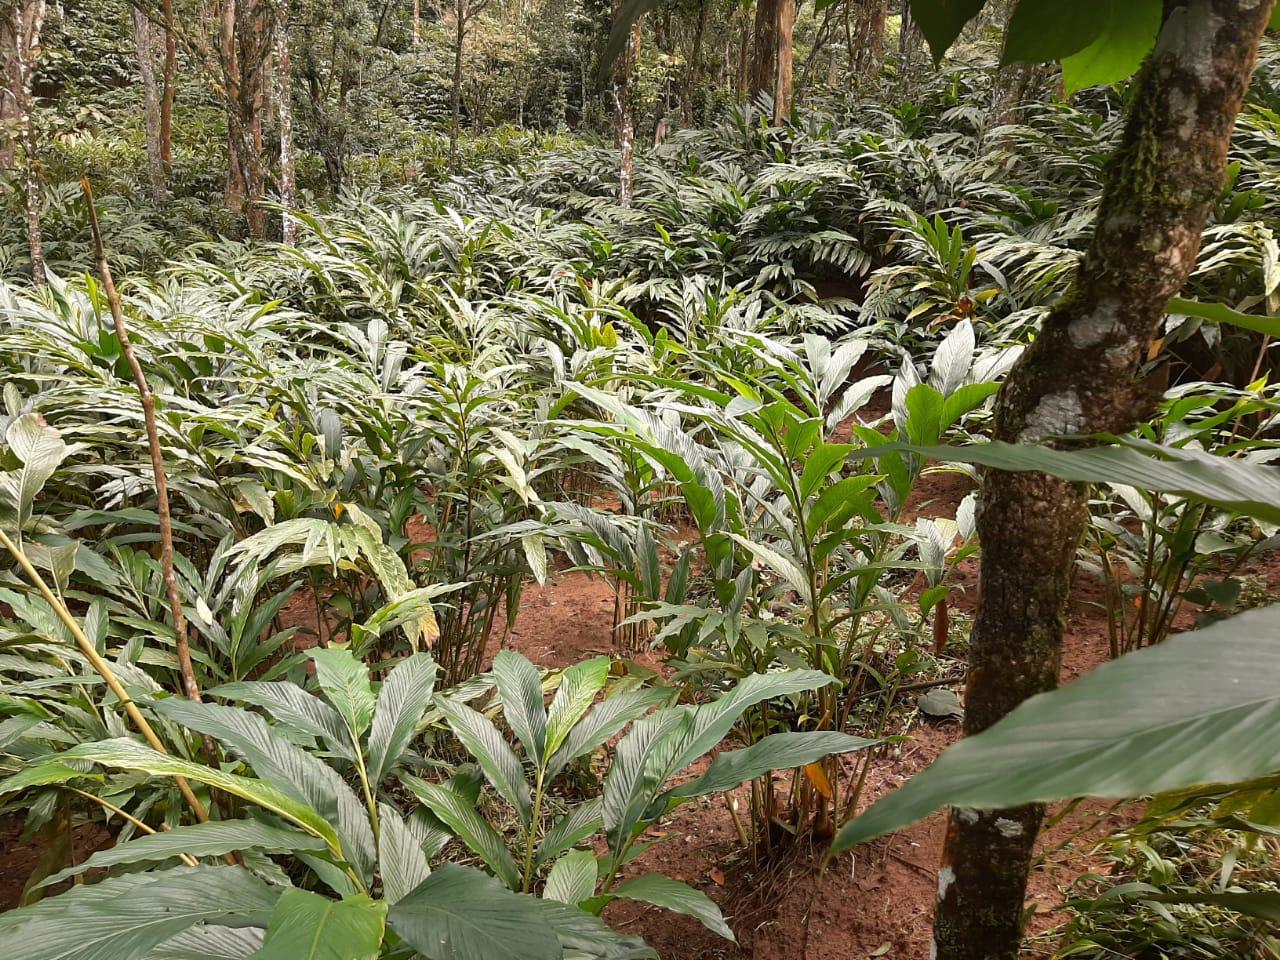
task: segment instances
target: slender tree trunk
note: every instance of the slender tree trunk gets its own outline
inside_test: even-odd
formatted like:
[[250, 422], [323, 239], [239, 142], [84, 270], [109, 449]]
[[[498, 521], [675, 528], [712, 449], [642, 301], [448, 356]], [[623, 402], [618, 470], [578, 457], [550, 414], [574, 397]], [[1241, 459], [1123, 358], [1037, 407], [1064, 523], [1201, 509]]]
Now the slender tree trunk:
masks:
[[780, 10], [785, 0], [757, 0], [755, 13], [753, 51], [750, 80], [750, 95], [753, 100], [763, 92], [773, 96], [778, 72], [778, 29]]
[[22, 145], [24, 157], [24, 184], [26, 196], [26, 223], [33, 282], [37, 284], [45, 283], [45, 265], [41, 219], [43, 201], [39, 151], [39, 136], [33, 113], [34, 105], [33, 82], [46, 10], [45, 0], [23, 0], [12, 5], [9, 31], [12, 35], [12, 50], [8, 52], [8, 83], [17, 130], [17, 138]]
[[172, 133], [173, 111], [176, 94], [176, 78], [177, 56], [175, 29], [172, 0], [163, 0], [162, 6], [163, 28], [165, 48], [162, 78], [162, 94], [160, 108], [160, 150], [164, 176], [167, 184], [172, 168]]
[[14, 169], [19, 136], [17, 131], [16, 120], [18, 113], [17, 76], [17, 55], [15, 29], [17, 18], [0, 11], [0, 71], [0, 119], [0, 171], [10, 171]]
[[[1195, 265], [1204, 225], [1221, 188], [1230, 138], [1274, 0], [1165, 0], [1165, 20], [1156, 49], [1137, 79], [1125, 134], [1110, 167], [1094, 236], [1068, 296], [1049, 314], [1038, 337], [1003, 385], [996, 406], [995, 435], [1004, 441], [1028, 441], [1059, 435], [1125, 431], [1151, 413], [1160, 391], [1137, 377], [1166, 307]], [[1083, 488], [1042, 474], [986, 472], [978, 528], [983, 548], [981, 598], [971, 639], [965, 727], [970, 736], [988, 728], [1026, 698], [1057, 686], [1068, 586], [1088, 511]], [[998, 811], [952, 810], [940, 876], [935, 936], [937, 960], [1017, 960], [1026, 882], [1043, 809], [1030, 806]]]
[[851, 61], [856, 76], [859, 82], [864, 84], [875, 80], [879, 75], [883, 61], [885, 28], [888, 0], [864, 0], [858, 31], [856, 58]]
[[155, 202], [163, 202], [167, 193], [166, 181], [162, 150], [161, 109], [161, 91], [156, 79], [153, 45], [155, 33], [153, 26], [141, 10], [135, 6], [132, 10], [132, 25], [139, 66], [139, 73], [143, 90], [145, 143], [148, 177], [151, 199]]
[[421, 0], [413, 0], [412, 19], [412, 43], [415, 47], [420, 45], [422, 40], [421, 29]]
[[795, 16], [795, 0], [782, 0], [779, 6], [777, 27], [778, 41], [777, 69], [774, 86], [774, 124], [780, 126], [789, 121], [792, 107], [793, 83], [793, 35]]
[[288, 0], [276, 0], [276, 70], [275, 75], [280, 151], [280, 177], [279, 182], [281, 201], [286, 208], [282, 217], [281, 240], [287, 244], [294, 243], [297, 223], [291, 211], [297, 204], [294, 162], [293, 128], [288, 18]]
[[686, 77], [682, 98], [683, 118], [686, 126], [692, 126], [694, 121], [694, 105], [701, 68], [702, 48], [706, 25], [712, 0], [702, 0], [699, 11]]
[[452, 76], [451, 99], [450, 144], [449, 163], [451, 169], [456, 169], [457, 163], [459, 130], [460, 126], [461, 92], [466, 16], [466, 0], [455, 0], [454, 11], [455, 15], [454, 59]]
[[736, 97], [740, 104], [744, 103], [749, 95], [748, 90], [750, 58], [751, 20], [744, 7], [741, 12], [742, 21], [735, 83]]
[[[635, 108], [634, 73], [640, 54], [642, 38], [642, 21], [638, 18], [630, 29], [623, 55], [615, 61], [613, 92], [616, 119], [618, 148], [620, 153], [619, 174], [619, 203], [625, 207], [631, 206], [633, 195], [635, 131], [636, 112]], [[615, 5], [615, 21], [620, 12], [620, 5]]]

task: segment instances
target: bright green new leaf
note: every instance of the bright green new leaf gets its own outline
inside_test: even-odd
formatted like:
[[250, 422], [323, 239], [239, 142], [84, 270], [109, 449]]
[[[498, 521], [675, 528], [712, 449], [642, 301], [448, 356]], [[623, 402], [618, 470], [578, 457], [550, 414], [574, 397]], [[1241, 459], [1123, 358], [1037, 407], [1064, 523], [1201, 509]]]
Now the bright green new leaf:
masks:
[[307, 652], [315, 664], [317, 681], [331, 704], [336, 709], [347, 725], [354, 740], [358, 740], [369, 728], [375, 709], [375, 700], [370, 681], [368, 667], [344, 647], [335, 644], [322, 648], [313, 648]]
[[598, 874], [598, 862], [593, 850], [572, 850], [556, 861], [548, 875], [543, 896], [548, 899], [555, 900], [571, 905], [575, 905], [594, 896]]
[[1085, 88], [1124, 80], [1135, 73], [1153, 47], [1160, 30], [1163, 11], [1162, 0], [1111, 0], [1102, 32], [1087, 47], [1063, 59], [1064, 91], [1069, 94]]
[[395, 666], [386, 677], [378, 692], [374, 714], [368, 740], [368, 775], [371, 783], [379, 783], [392, 768], [411, 741], [417, 726], [431, 700], [437, 669], [436, 664], [429, 654], [420, 653], [412, 655]]
[[610, 668], [610, 660], [606, 657], [597, 657], [573, 664], [562, 672], [559, 686], [549, 708], [546, 729], [546, 756], [553, 756], [563, 743], [575, 724], [581, 719], [607, 681]]
[[261, 950], [253, 955], [253, 960], [376, 960], [381, 951], [387, 908], [386, 902], [371, 900], [366, 894], [337, 901], [300, 889], [289, 889], [282, 894], [275, 905]]

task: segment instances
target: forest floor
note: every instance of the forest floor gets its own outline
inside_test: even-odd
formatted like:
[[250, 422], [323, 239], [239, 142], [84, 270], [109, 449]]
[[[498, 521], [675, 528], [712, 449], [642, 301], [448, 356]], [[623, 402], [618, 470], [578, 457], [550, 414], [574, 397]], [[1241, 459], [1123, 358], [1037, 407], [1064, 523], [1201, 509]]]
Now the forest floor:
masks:
[[[820, 872], [821, 851], [793, 850], [773, 863], [756, 865], [739, 842], [724, 797], [686, 803], [647, 837], [657, 842], [629, 869], [637, 873], [656, 870], [701, 889], [720, 905], [739, 942], [721, 940], [692, 919], [626, 900], [611, 905], [604, 914], [614, 928], [645, 938], [665, 960], [858, 960], [865, 958], [924, 960], [930, 956], [930, 932], [946, 819], [941, 813], [844, 856]], [[542, 667], [553, 668], [614, 651], [612, 636], [614, 594], [605, 580], [576, 572], [558, 572], [548, 584], [528, 586], [506, 643]], [[1104, 859], [1093, 851], [1097, 841], [1132, 819], [1135, 807], [1088, 801], [1073, 808], [1043, 835], [1028, 894], [1033, 934], [1044, 934], [1065, 918], [1060, 908], [1080, 875], [1105, 869]], [[958, 721], [935, 722], [908, 710], [907, 741], [873, 761], [863, 794], [863, 807], [890, 792], [931, 763], [961, 735]], [[1096, 583], [1084, 573], [1077, 578], [1068, 615], [1061, 680], [1067, 683], [1108, 659], [1107, 624]], [[20, 819], [0, 819], [0, 910], [16, 906], [26, 880], [47, 846], [39, 837], [22, 841]], [[924, 477], [908, 509], [908, 522], [919, 516], [951, 516], [971, 485], [965, 476], [940, 471]], [[971, 615], [976, 602], [977, 560], [968, 560], [959, 569], [966, 589], [952, 593], [952, 610]], [[111, 834], [95, 823], [77, 827], [75, 838], [77, 860], [111, 843]], [[1280, 589], [1280, 555], [1256, 559], [1244, 571], [1265, 578], [1268, 591]], [[300, 622], [315, 629], [314, 603], [309, 599], [292, 606]], [[1051, 942], [1033, 939], [1030, 956], [1045, 955]], [[489, 657], [496, 653], [506, 625], [496, 624]], [[660, 662], [646, 654], [637, 659], [656, 668]], [[853, 760], [845, 760], [846, 783], [853, 775]], [[1191, 626], [1189, 612], [1177, 624], [1178, 630]], [[744, 789], [739, 809], [747, 809]]]

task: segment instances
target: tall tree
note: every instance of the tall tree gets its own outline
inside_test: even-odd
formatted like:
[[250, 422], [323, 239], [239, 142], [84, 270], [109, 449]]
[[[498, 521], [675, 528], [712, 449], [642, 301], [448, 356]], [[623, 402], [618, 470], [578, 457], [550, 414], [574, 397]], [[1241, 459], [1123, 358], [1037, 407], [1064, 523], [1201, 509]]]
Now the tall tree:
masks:
[[167, 193], [166, 169], [163, 153], [162, 108], [162, 92], [156, 76], [154, 42], [156, 38], [156, 32], [146, 12], [134, 6], [131, 10], [133, 35], [143, 93], [145, 146], [149, 187], [152, 200], [158, 202], [164, 199]]
[[[635, 95], [635, 71], [639, 61], [642, 41], [642, 20], [636, 19], [629, 25], [621, 54], [613, 61], [611, 93], [614, 105], [614, 119], [618, 148], [620, 153], [619, 172], [619, 203], [625, 207], [631, 206], [633, 191], [636, 108]], [[614, 29], [617, 30], [621, 22], [623, 5], [619, 2], [614, 4]]]
[[291, 97], [291, 65], [289, 45], [289, 21], [288, 0], [276, 0], [275, 94], [278, 113], [278, 127], [280, 150], [279, 167], [280, 171], [279, 186], [281, 201], [286, 209], [282, 217], [282, 239], [284, 243], [292, 243], [295, 238], [297, 221], [290, 211], [296, 204], [296, 180], [294, 163], [293, 120]]
[[461, 105], [465, 43], [468, 29], [476, 17], [480, 15], [488, 5], [489, 0], [452, 0], [453, 34], [453, 66], [451, 86], [450, 152], [449, 157], [450, 167], [457, 168], [458, 142], [460, 133]]
[[15, 139], [22, 148], [24, 161], [23, 176], [26, 199], [26, 223], [33, 280], [39, 284], [45, 283], [45, 266], [41, 219], [43, 202], [40, 166], [39, 135], [33, 112], [34, 108], [33, 83], [46, 11], [46, 0], [3, 0], [0, 4], [0, 18], [5, 23], [0, 35], [5, 73], [4, 99], [11, 104], [10, 111], [16, 132]]
[[[1160, 392], [1138, 376], [1167, 306], [1195, 265], [1205, 222], [1221, 189], [1230, 138], [1274, 0], [1163, 0], [1163, 18], [1155, 48], [1136, 80], [1124, 135], [1110, 166], [1094, 236], [1069, 293], [1045, 320], [1040, 334], [1005, 382], [996, 403], [995, 436], [1013, 442], [1126, 430], [1151, 413]], [[1078, 544], [1088, 517], [1085, 489], [1042, 474], [988, 471], [984, 476], [978, 527], [983, 550], [981, 597], [971, 639], [965, 725], [966, 735], [983, 731], [1029, 697], [1058, 684], [1067, 595]], [[956, 810], [951, 813], [940, 878], [935, 937], [937, 960], [1016, 960], [1026, 884], [1043, 810], [1034, 805], [999, 811]]]
[[765, 91], [774, 99], [774, 124], [783, 124], [789, 115], [792, 90], [793, 31], [795, 8], [794, 0], [757, 0], [754, 33], [754, 53], [751, 72], [751, 93], [753, 97]]

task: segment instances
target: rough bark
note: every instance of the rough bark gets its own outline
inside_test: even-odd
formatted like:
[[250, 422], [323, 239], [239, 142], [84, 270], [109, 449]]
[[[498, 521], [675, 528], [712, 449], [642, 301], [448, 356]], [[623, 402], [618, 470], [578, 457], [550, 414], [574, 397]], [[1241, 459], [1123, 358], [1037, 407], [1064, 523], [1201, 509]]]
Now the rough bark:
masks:
[[6, 82], [17, 131], [17, 139], [23, 149], [24, 161], [23, 174], [26, 204], [25, 208], [32, 278], [37, 285], [45, 283], [45, 265], [41, 223], [43, 201], [39, 151], [39, 136], [34, 117], [33, 81], [46, 10], [45, 0], [21, 0], [8, 9], [10, 23], [6, 32], [12, 47], [5, 52], [7, 61]]
[[151, 199], [156, 202], [164, 200], [167, 194], [167, 189], [162, 147], [161, 90], [156, 77], [153, 45], [154, 33], [152, 24], [141, 9], [135, 6], [132, 10], [132, 26], [140, 76], [143, 90], [145, 147], [147, 162], [147, 170]]
[[861, 83], [872, 81], [879, 75], [883, 63], [885, 30], [887, 16], [888, 0], [864, 0], [858, 25], [856, 49], [851, 61], [856, 78]]
[[449, 156], [449, 166], [456, 169], [461, 107], [461, 91], [466, 23], [466, 0], [455, 0], [454, 13], [455, 17], [454, 56], [451, 87], [451, 110]]
[[176, 96], [176, 84], [177, 48], [172, 0], [162, 0], [162, 23], [165, 45], [162, 78], [162, 92], [160, 108], [160, 152], [166, 182], [172, 170], [172, 131], [173, 109]]
[[702, 64], [702, 48], [706, 25], [711, 5], [711, 0], [704, 0], [700, 5], [681, 101], [684, 124], [692, 127], [694, 120], [694, 105]]
[[[640, 55], [643, 28], [641, 20], [637, 19], [631, 26], [623, 53], [614, 63], [613, 93], [617, 142], [620, 154], [619, 171], [619, 203], [626, 208], [632, 204], [633, 190], [636, 108], [633, 77]], [[614, 6], [615, 23], [621, 12], [621, 3]]]
[[290, 212], [297, 204], [293, 135], [293, 119], [291, 97], [291, 74], [287, 0], [277, 0], [276, 18], [276, 68], [275, 75], [280, 153], [280, 172], [279, 183], [281, 202], [287, 208], [282, 216], [282, 239], [284, 243], [292, 243], [295, 239], [297, 222]]
[[[1049, 315], [1038, 338], [1009, 376], [996, 402], [995, 435], [1005, 441], [1029, 441], [1058, 435], [1124, 431], [1151, 413], [1160, 391], [1138, 376], [1169, 299], [1178, 292], [1195, 263], [1204, 226], [1221, 187], [1230, 137], [1274, 0], [1165, 0], [1165, 20], [1156, 49], [1138, 76], [1124, 136], [1110, 167], [1094, 236], [1068, 296]], [[1087, 519], [1085, 492], [1078, 486], [1039, 474], [986, 472], [978, 531], [983, 547], [981, 598], [971, 639], [965, 729], [969, 736], [988, 728], [1025, 699], [1058, 685], [1066, 599], [1077, 546]], [[937, 960], [1016, 960], [1027, 876], [1043, 811], [1030, 806], [998, 811], [954, 810], [951, 815], [940, 878], [935, 940]]]
[[777, 30], [778, 38], [777, 68], [774, 83], [774, 110], [773, 121], [775, 125], [782, 125], [790, 119], [792, 105], [793, 85], [793, 33], [795, 18], [795, 0], [783, 0], [779, 6]]

